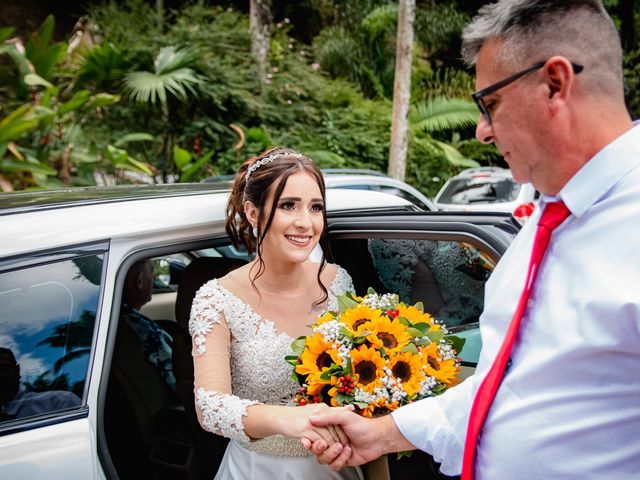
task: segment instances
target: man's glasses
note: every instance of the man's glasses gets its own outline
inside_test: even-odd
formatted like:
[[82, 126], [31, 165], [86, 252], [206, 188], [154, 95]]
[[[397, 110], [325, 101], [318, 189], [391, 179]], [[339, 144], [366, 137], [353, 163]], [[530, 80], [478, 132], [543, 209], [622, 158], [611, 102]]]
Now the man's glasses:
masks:
[[[526, 69], [518, 72], [510, 76], [487, 87], [472, 94], [472, 97], [488, 124], [491, 126], [492, 122], [489, 111], [484, 102], [484, 97], [491, 94], [517, 80], [524, 76], [537, 70], [543, 67], [546, 63], [546, 61], [537, 63]], [[584, 68], [582, 65], [571, 63], [575, 74], [579, 74]]]

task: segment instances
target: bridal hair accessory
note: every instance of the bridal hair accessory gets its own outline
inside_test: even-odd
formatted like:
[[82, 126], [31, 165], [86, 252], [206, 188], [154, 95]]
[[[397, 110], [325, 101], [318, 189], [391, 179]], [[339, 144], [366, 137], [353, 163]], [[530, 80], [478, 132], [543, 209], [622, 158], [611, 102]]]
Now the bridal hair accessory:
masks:
[[267, 164], [279, 158], [285, 157], [306, 158], [304, 155], [294, 152], [288, 152], [284, 153], [280, 152], [281, 153], [274, 153], [264, 158], [257, 161], [251, 165], [248, 169], [246, 174], [245, 181], [247, 181], [252, 173], [262, 166]]

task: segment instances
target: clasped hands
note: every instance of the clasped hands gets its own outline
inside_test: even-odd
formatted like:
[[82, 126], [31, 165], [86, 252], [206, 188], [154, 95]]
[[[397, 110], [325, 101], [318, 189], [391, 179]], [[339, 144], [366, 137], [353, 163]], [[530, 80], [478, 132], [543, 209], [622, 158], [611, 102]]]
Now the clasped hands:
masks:
[[[379, 437], [382, 418], [374, 420], [365, 418], [358, 415], [349, 407], [329, 407], [323, 404], [314, 404], [306, 413], [308, 424], [306, 430], [300, 437], [303, 446], [311, 451], [316, 457], [319, 463], [328, 465], [332, 470], [339, 470], [345, 466], [361, 465], [377, 458], [388, 452], [383, 449], [384, 439]], [[394, 423], [390, 417], [385, 420]]]

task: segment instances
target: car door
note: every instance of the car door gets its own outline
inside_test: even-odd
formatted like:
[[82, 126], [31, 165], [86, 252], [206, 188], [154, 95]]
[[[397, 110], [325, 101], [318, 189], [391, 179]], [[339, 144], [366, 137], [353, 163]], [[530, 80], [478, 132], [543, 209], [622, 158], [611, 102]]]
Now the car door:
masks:
[[[472, 374], [478, 359], [481, 346], [478, 323], [484, 304], [484, 286], [494, 267], [520, 228], [519, 224], [509, 215], [498, 213], [477, 214], [445, 212], [363, 212], [329, 216], [329, 258], [346, 269], [352, 277], [357, 295], [364, 295], [370, 286], [380, 293], [396, 293], [408, 304], [422, 302], [425, 310], [447, 325], [451, 333], [465, 338], [465, 345], [459, 355], [462, 360], [462, 377]], [[415, 451], [413, 456], [398, 461], [394, 456], [388, 456], [392, 478], [406, 478], [410, 475], [418, 475], [422, 478], [447, 478], [438, 473], [438, 467], [429, 455]]]
[[0, 259], [0, 432], [0, 478], [46, 478], [51, 479], [96, 478], [95, 433], [89, 421], [88, 388], [103, 287], [108, 242], [100, 242]]

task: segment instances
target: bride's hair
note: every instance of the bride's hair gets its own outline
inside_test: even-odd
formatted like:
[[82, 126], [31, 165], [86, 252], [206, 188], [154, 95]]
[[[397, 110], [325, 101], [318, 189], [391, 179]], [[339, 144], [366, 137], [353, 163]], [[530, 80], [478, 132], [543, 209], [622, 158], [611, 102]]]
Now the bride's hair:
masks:
[[[325, 184], [321, 171], [313, 161], [293, 150], [279, 147], [272, 147], [255, 157], [251, 157], [241, 165], [236, 175], [227, 207], [226, 230], [234, 246], [244, 245], [250, 256], [255, 250], [259, 265], [257, 274], [250, 278], [253, 288], [260, 294], [254, 282], [266, 270], [262, 255], [262, 242], [272, 223], [276, 211], [276, 207], [289, 176], [299, 172], [306, 172], [315, 180], [320, 189], [324, 205], [326, 206]], [[326, 259], [324, 254], [327, 250], [327, 229], [326, 210], [323, 210], [323, 229], [319, 242], [323, 252], [317, 278], [318, 284], [323, 292], [323, 297], [313, 304], [317, 306], [325, 302], [328, 297], [327, 289], [321, 281], [321, 274], [326, 265]], [[265, 225], [255, 236], [252, 227], [245, 214], [244, 205], [249, 200], [258, 210], [258, 226]], [[266, 222], [264, 217], [266, 200], [271, 191], [273, 194], [270, 212]]]

